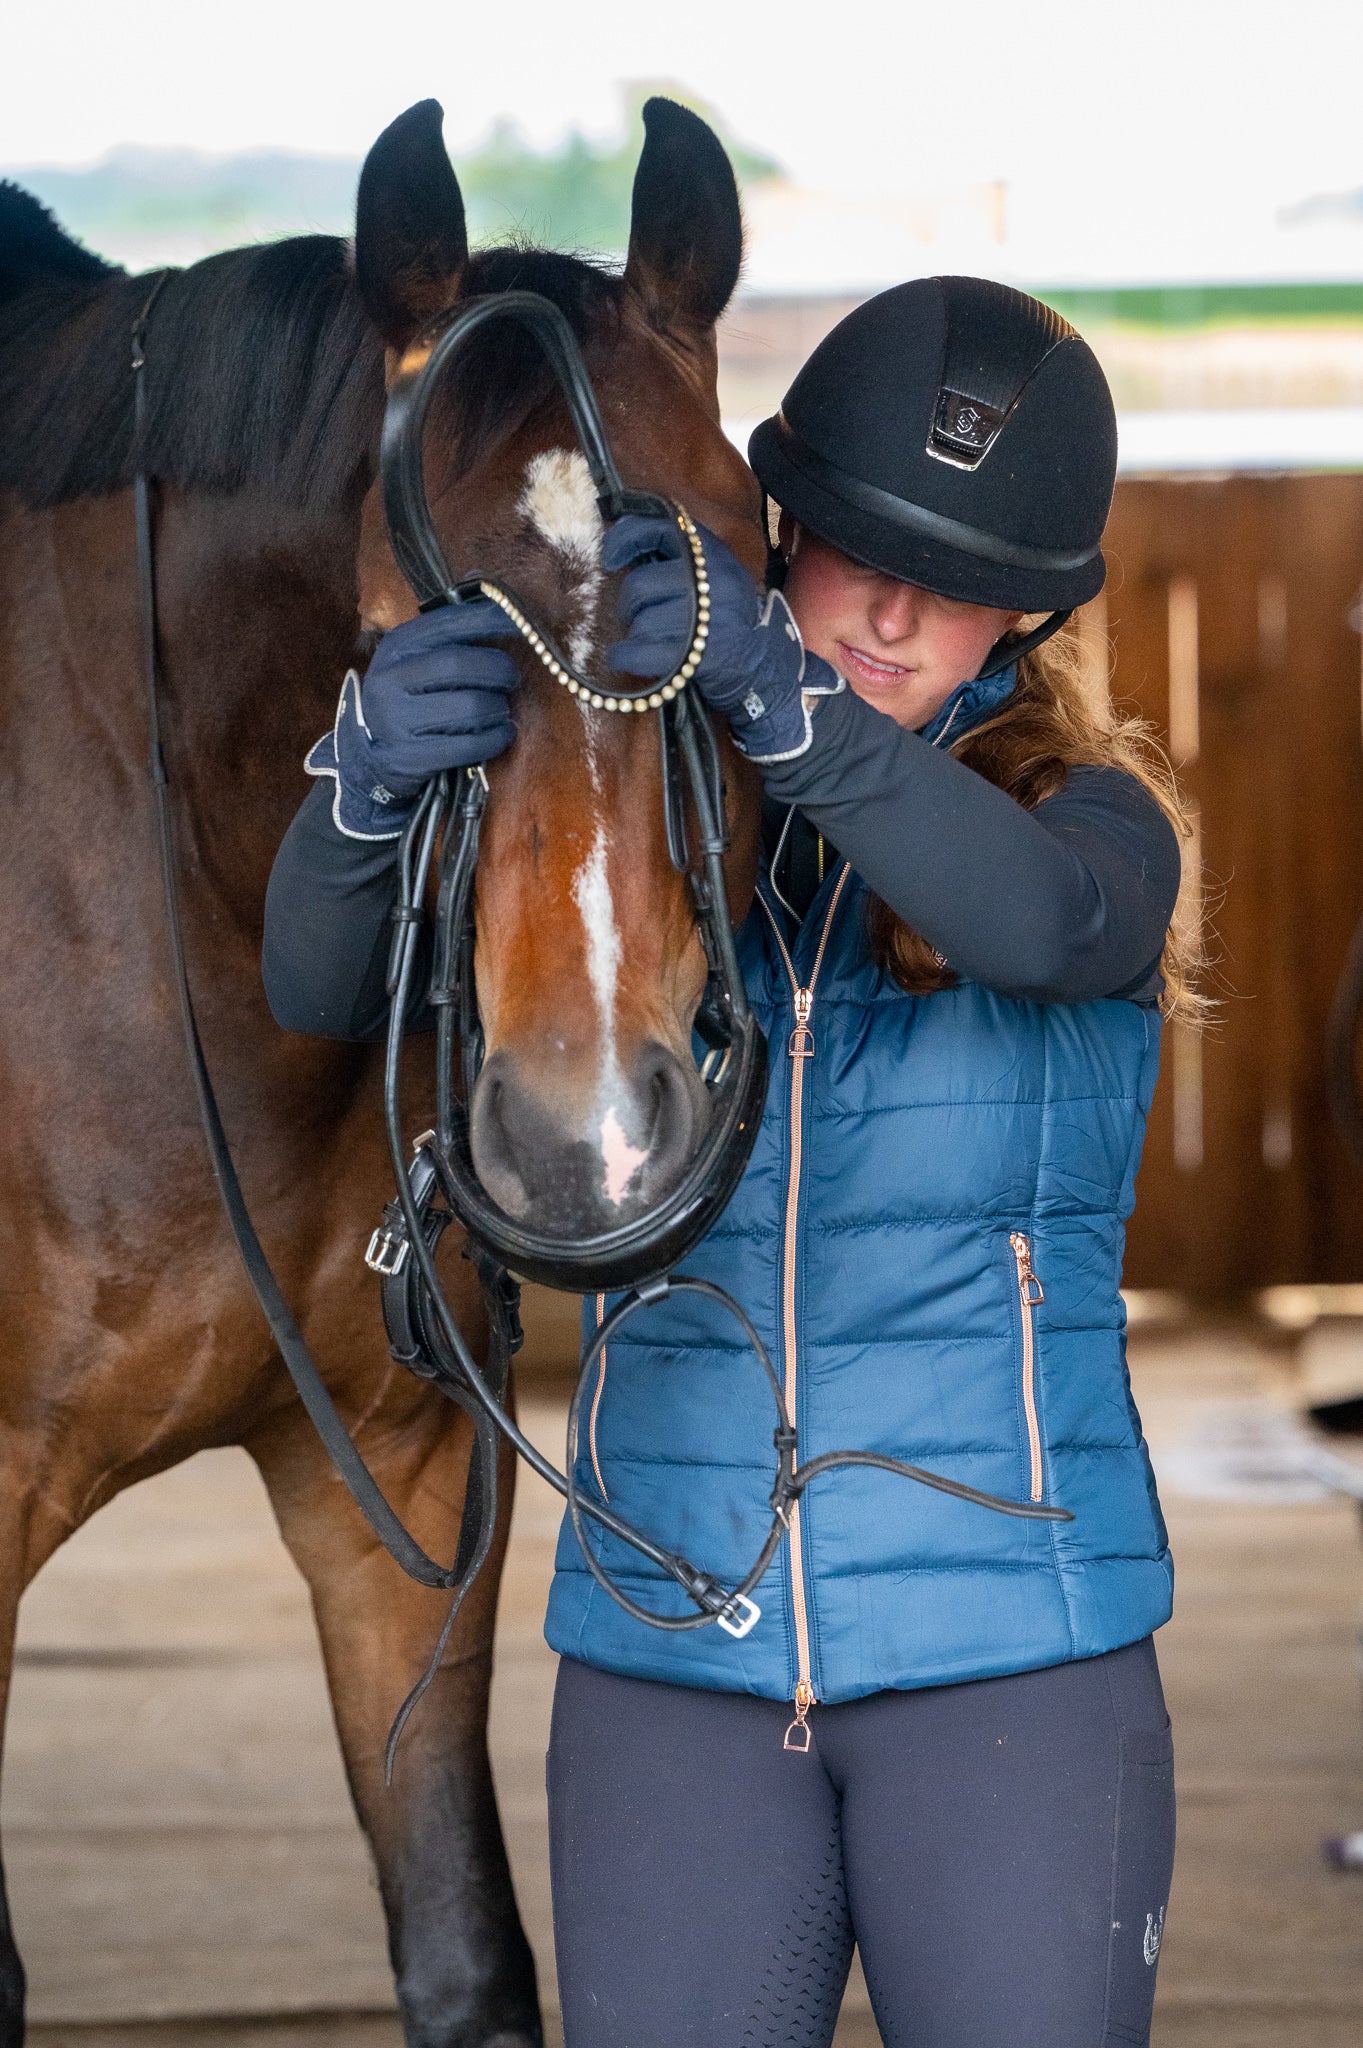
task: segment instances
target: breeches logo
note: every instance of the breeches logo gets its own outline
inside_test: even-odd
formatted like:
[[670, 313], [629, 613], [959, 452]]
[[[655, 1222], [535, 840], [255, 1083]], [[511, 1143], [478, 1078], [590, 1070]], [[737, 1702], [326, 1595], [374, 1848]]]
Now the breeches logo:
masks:
[[1165, 1907], [1161, 1906], [1158, 1915], [1148, 1914], [1143, 1941], [1143, 1952], [1146, 1965], [1153, 1966], [1157, 1959], [1161, 1945], [1165, 1916]]

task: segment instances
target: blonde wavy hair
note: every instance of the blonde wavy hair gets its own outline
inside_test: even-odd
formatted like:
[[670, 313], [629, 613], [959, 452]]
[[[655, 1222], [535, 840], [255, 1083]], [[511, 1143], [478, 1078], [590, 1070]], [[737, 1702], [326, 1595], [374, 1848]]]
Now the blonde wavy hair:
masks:
[[[1198, 875], [1189, 856], [1195, 845], [1195, 827], [1178, 789], [1171, 766], [1150, 727], [1138, 717], [1115, 711], [1104, 687], [1095, 686], [1076, 623], [1072, 623], [1019, 661], [1017, 687], [997, 715], [967, 733], [949, 751], [1029, 810], [1060, 789], [1070, 769], [1081, 766], [1116, 767], [1133, 776], [1151, 794], [1173, 826], [1184, 850], [1184, 882], [1160, 961], [1165, 986], [1161, 1004], [1162, 1015], [1201, 1024], [1213, 1005], [1197, 986], [1205, 963]], [[907, 993], [923, 994], [954, 986], [958, 978], [934, 948], [877, 898], [872, 901], [868, 934], [873, 957]], [[1025, 633], [1036, 620], [1025, 619], [1018, 630]]]

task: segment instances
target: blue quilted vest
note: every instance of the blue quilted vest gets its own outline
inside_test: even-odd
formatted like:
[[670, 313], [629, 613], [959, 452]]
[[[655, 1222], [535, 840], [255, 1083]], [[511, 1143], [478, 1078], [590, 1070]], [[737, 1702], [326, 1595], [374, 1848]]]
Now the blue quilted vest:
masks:
[[[776, 1698], [829, 1702], [1042, 1667], [1101, 1653], [1150, 1634], [1171, 1612], [1172, 1572], [1162, 1517], [1127, 1375], [1119, 1284], [1123, 1237], [1158, 1060], [1158, 1013], [1123, 1000], [1051, 1006], [1002, 997], [970, 983], [924, 997], [908, 996], [870, 960], [865, 933], [867, 890], [844, 863], [826, 881], [792, 943], [766, 886], [739, 936], [746, 984], [772, 1050], [772, 1081], [755, 1151], [733, 1202], [682, 1269], [714, 1278], [746, 1307], [784, 1378], [804, 1460], [841, 1448], [877, 1449], [996, 1494], [1063, 1505], [1069, 1524], [1019, 1522], [876, 1470], [844, 1468], [815, 1480], [756, 1595], [761, 1619], [740, 1641], [716, 1627], [666, 1634], [629, 1619], [594, 1582], [565, 1523], [545, 1631], [556, 1651], [615, 1672]], [[608, 1348], [594, 1392], [577, 1476], [635, 1525], [731, 1585], [749, 1569], [769, 1525], [775, 1413], [765, 1378], [733, 1321], [712, 1305], [684, 1295], [638, 1313]], [[694, 1612], [677, 1587], [591, 1524], [598, 1557], [635, 1597], [667, 1614]]]

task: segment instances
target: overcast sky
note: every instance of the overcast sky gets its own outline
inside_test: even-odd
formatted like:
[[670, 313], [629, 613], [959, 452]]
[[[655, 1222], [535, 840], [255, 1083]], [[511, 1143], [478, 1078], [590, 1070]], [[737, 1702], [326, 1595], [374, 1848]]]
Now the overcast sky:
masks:
[[183, 0], [55, 0], [22, 9], [7, 0], [0, 163], [87, 163], [119, 143], [185, 144], [212, 151], [276, 146], [360, 155], [387, 120], [420, 96], [441, 98], [451, 150], [468, 149], [503, 115], [543, 143], [574, 126], [604, 135], [618, 129], [621, 81], [675, 78], [716, 106], [732, 134], [777, 156], [800, 182], [823, 187], [920, 190], [1003, 176], [1024, 206], [1072, 210], [1095, 225], [1149, 213], [1153, 231], [1175, 233], [1182, 217], [1252, 216], [1304, 194], [1363, 185], [1363, 3], [1353, 0], [977, 0], [837, 0], [820, 10], [793, 0], [397, 0], [231, 0], [210, 8]]

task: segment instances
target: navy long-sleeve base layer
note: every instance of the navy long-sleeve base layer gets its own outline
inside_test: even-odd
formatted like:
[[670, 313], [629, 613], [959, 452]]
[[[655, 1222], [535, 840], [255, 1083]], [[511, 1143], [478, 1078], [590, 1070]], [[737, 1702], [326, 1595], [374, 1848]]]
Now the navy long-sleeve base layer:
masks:
[[[1076, 767], [1059, 792], [1029, 812], [970, 769], [848, 693], [824, 703], [815, 722], [816, 745], [800, 760], [766, 772], [770, 849], [792, 805], [847, 859], [889, 906], [934, 944], [959, 974], [1005, 995], [1070, 1004], [1112, 995], [1153, 1003], [1160, 995], [1159, 961], [1178, 889], [1180, 860], [1177, 836], [1155, 800], [1134, 777], [1115, 767]], [[339, 1038], [379, 1036], [388, 1014], [384, 986], [398, 876], [397, 843], [347, 839], [334, 822], [331, 782], [320, 782], [300, 808], [278, 852], [267, 896], [263, 967], [270, 1007], [285, 1028]]]
[[548, 1766], [554, 1918], [566, 2048], [828, 2048], [856, 1943], [886, 2048], [1122, 2048], [1147, 2043], [1175, 1844], [1172, 1746], [1153, 1644], [1149, 1639], [1102, 1657], [997, 1679], [872, 1697], [811, 1711], [808, 1754], [783, 1749], [788, 1704], [617, 1676], [565, 1659], [560, 1665]]

